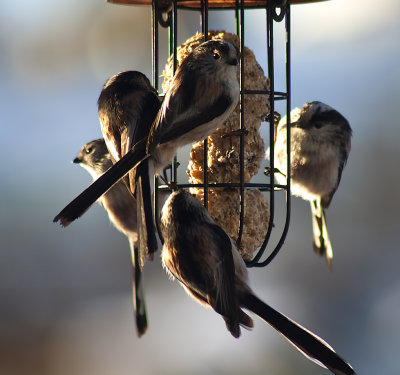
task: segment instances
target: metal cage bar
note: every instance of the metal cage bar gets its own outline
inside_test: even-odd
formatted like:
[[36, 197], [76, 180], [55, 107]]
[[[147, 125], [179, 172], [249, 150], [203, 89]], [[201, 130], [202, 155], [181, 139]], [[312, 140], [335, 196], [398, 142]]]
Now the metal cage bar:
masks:
[[[270, 127], [270, 138], [271, 136], [272, 124], [274, 112], [274, 108], [272, 106], [277, 99], [276, 94], [286, 97], [287, 129], [287, 184], [283, 187], [286, 191], [286, 218], [282, 234], [275, 248], [265, 260], [260, 262], [259, 261], [263, 254], [267, 245], [272, 228], [273, 218], [273, 212], [272, 206], [275, 202], [274, 198], [270, 196], [270, 224], [263, 244], [258, 252], [251, 262], [247, 262], [248, 267], [263, 267], [267, 265], [273, 260], [280, 250], [284, 242], [289, 228], [290, 220], [291, 201], [290, 188], [290, 121], [291, 99], [290, 90], [291, 86], [290, 73], [291, 69], [290, 60], [290, 5], [286, 5], [286, 9], [281, 8], [280, 16], [277, 15], [277, 19], [282, 20], [281, 16], [284, 15], [285, 19], [285, 28], [286, 32], [285, 51], [286, 59], [285, 63], [286, 81], [286, 96], [281, 93], [275, 93], [271, 82], [271, 92], [274, 92], [274, 100], [270, 101], [271, 109], [269, 117]], [[270, 194], [274, 195], [274, 183], [273, 179], [274, 173], [274, 142], [270, 142], [270, 166], [271, 170], [270, 179], [271, 187]], [[272, 17], [272, 11], [276, 14], [275, 10], [269, 9], [270, 13], [270, 17]], [[268, 51], [273, 51], [273, 45], [268, 47]], [[270, 55], [268, 55], [268, 66], [270, 69]], [[271, 62], [273, 65], [273, 56]], [[275, 77], [273, 73], [271, 77]]]
[[[245, 189], [249, 188], [269, 192], [270, 220], [268, 229], [263, 243], [251, 261], [246, 261], [247, 267], [263, 267], [270, 263], [278, 253], [284, 242], [288, 231], [290, 220], [290, 126], [287, 126], [287, 149], [288, 173], [286, 185], [277, 185], [274, 181], [274, 121], [275, 101], [286, 100], [286, 114], [290, 125], [290, 7], [289, 0], [274, 0], [264, 1], [262, 6], [246, 6], [246, 0], [235, 0], [234, 11], [236, 26], [236, 32], [240, 37], [240, 49], [241, 53], [240, 70], [240, 129], [245, 130], [245, 110], [244, 99], [245, 95], [268, 95], [270, 103], [270, 112], [268, 116], [269, 127], [270, 165], [271, 172], [269, 178], [269, 183], [244, 183], [244, 132], [240, 131], [240, 178], [239, 183], [209, 183], [208, 178], [207, 153], [207, 139], [204, 143], [204, 147], [203, 184], [179, 184], [177, 180], [177, 162], [175, 157], [172, 167], [170, 180], [176, 187], [183, 188], [198, 187], [204, 190], [204, 203], [207, 208], [208, 200], [208, 188], [239, 188], [240, 194], [240, 222], [237, 243], [240, 247], [243, 229], [245, 202]], [[266, 45], [268, 69], [268, 77], [270, 81], [270, 90], [245, 90], [244, 79], [245, 12], [245, 11], [249, 8], [266, 10], [267, 38]], [[152, 48], [153, 84], [158, 90], [159, 50], [159, 26], [167, 27], [169, 32], [169, 53], [173, 60], [174, 73], [177, 66], [177, 51], [178, 9], [182, 8], [200, 11], [200, 18], [201, 30], [207, 40], [208, 34], [209, 10], [225, 8], [209, 8], [209, 0], [200, 0], [198, 8], [188, 8], [185, 4], [186, 0], [170, 0], [171, 7], [165, 9], [165, 1], [152, 0]], [[286, 92], [275, 91], [274, 32], [274, 24], [285, 19], [285, 56]], [[263, 261], [262, 259], [270, 239], [274, 224], [275, 206], [275, 190], [286, 190], [286, 217], [284, 227], [277, 245]], [[158, 179], [155, 179], [155, 202], [154, 213], [158, 212], [158, 189], [165, 190], [170, 188], [166, 185], [159, 185]], [[159, 218], [155, 215], [158, 230], [160, 234]]]
[[[238, 15], [236, 12], [236, 29], [239, 36], [240, 34], [240, 130], [243, 130], [245, 127], [245, 112], [244, 97], [245, 93], [244, 84], [244, 28], [244, 4], [243, 0], [241, 0]], [[240, 180], [240, 184], [239, 188], [240, 194], [240, 209], [238, 237], [236, 243], [239, 249], [241, 242], [243, 233], [243, 229], [245, 202], [244, 169], [244, 133], [240, 132], [239, 152], [240, 174], [239, 176]]]
[[[203, 149], [203, 178], [204, 184], [203, 191], [204, 207], [208, 209], [208, 185], [209, 187], [208, 178], [208, 139], [205, 139]], [[208, 0], [201, 0], [201, 26], [202, 32], [204, 36], [204, 41], [207, 41], [208, 37]]]

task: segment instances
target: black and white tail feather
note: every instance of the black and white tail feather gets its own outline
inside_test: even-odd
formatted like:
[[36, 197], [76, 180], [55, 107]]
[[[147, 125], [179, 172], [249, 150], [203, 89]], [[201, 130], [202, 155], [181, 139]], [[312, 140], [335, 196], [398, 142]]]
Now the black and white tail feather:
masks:
[[326, 223], [325, 209], [321, 206], [321, 199], [311, 200], [310, 203], [312, 220], [313, 242], [313, 247], [315, 252], [320, 255], [325, 257], [328, 265], [329, 269], [332, 269], [332, 264], [333, 254], [332, 245], [329, 236]]

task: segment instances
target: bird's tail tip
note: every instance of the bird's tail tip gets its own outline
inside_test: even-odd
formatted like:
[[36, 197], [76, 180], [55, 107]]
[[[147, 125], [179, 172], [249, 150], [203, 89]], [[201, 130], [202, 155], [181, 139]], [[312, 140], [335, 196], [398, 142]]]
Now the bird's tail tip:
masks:
[[147, 332], [148, 326], [147, 319], [145, 315], [141, 315], [136, 317], [136, 330], [138, 338], [140, 338]]
[[56, 215], [53, 220], [54, 223], [58, 223], [63, 227], [65, 228], [66, 227], [71, 223], [71, 221], [60, 214]]
[[325, 258], [327, 264], [330, 271], [332, 271], [333, 251], [332, 253], [331, 247], [327, 247], [323, 245], [322, 246], [317, 244], [314, 239], [313, 244], [313, 248], [315, 253], [320, 256]]

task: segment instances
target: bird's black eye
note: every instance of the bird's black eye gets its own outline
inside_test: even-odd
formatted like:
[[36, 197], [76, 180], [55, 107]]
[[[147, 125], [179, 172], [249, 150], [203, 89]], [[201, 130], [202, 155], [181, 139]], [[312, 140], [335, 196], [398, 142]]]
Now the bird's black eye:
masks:
[[320, 129], [322, 127], [322, 123], [320, 122], [315, 123], [314, 125], [316, 129]]
[[86, 148], [86, 154], [90, 154], [93, 150], [93, 147], [88, 147], [90, 148]]
[[216, 61], [217, 60], [220, 58], [220, 53], [216, 50], [214, 50], [213, 53], [213, 57]]

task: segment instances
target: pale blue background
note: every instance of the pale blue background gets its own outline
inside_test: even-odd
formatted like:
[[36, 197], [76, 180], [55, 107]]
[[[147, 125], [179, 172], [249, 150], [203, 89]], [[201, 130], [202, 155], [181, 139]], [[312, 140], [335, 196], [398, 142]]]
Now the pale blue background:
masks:
[[[325, 374], [329, 373], [306, 360], [272, 329], [256, 318], [255, 329], [236, 340], [229, 335], [221, 318], [190, 300], [176, 282], [169, 281], [158, 260], [145, 268], [145, 283], [150, 324], [149, 332], [140, 341], [134, 334], [130, 297], [131, 279], [127, 241], [110, 224], [98, 204], [66, 230], [51, 222], [54, 215], [90, 182], [89, 174], [69, 163], [83, 144], [101, 135], [97, 118], [96, 101], [102, 85], [109, 75], [125, 69], [138, 69], [150, 76], [150, 8], [122, 7], [99, 1], [2, 0], [0, 4], [0, 112], [1, 140], [0, 311], [0, 374], [80, 375], [165, 374]], [[292, 104], [297, 107], [310, 100], [321, 100], [338, 109], [350, 122], [354, 131], [352, 151], [339, 189], [328, 212], [328, 224], [335, 252], [333, 273], [311, 250], [311, 223], [307, 203], [297, 199], [293, 200], [292, 224], [282, 252], [268, 269], [251, 270], [252, 286], [263, 299], [322, 336], [363, 375], [400, 373], [400, 345], [399, 208], [399, 124], [398, 120], [400, 73], [400, 3], [396, 0], [383, 0], [378, 3], [359, 0], [332, 0], [324, 3], [292, 7]], [[265, 31], [263, 12], [246, 12], [246, 44], [254, 50], [259, 61], [266, 69], [263, 42]], [[179, 19], [179, 43], [198, 30], [198, 15], [186, 11]], [[232, 13], [217, 13], [210, 16], [210, 29], [223, 28], [233, 31]], [[281, 81], [281, 71], [277, 68], [277, 87]], [[166, 33], [161, 34], [161, 43], [166, 45]]]

